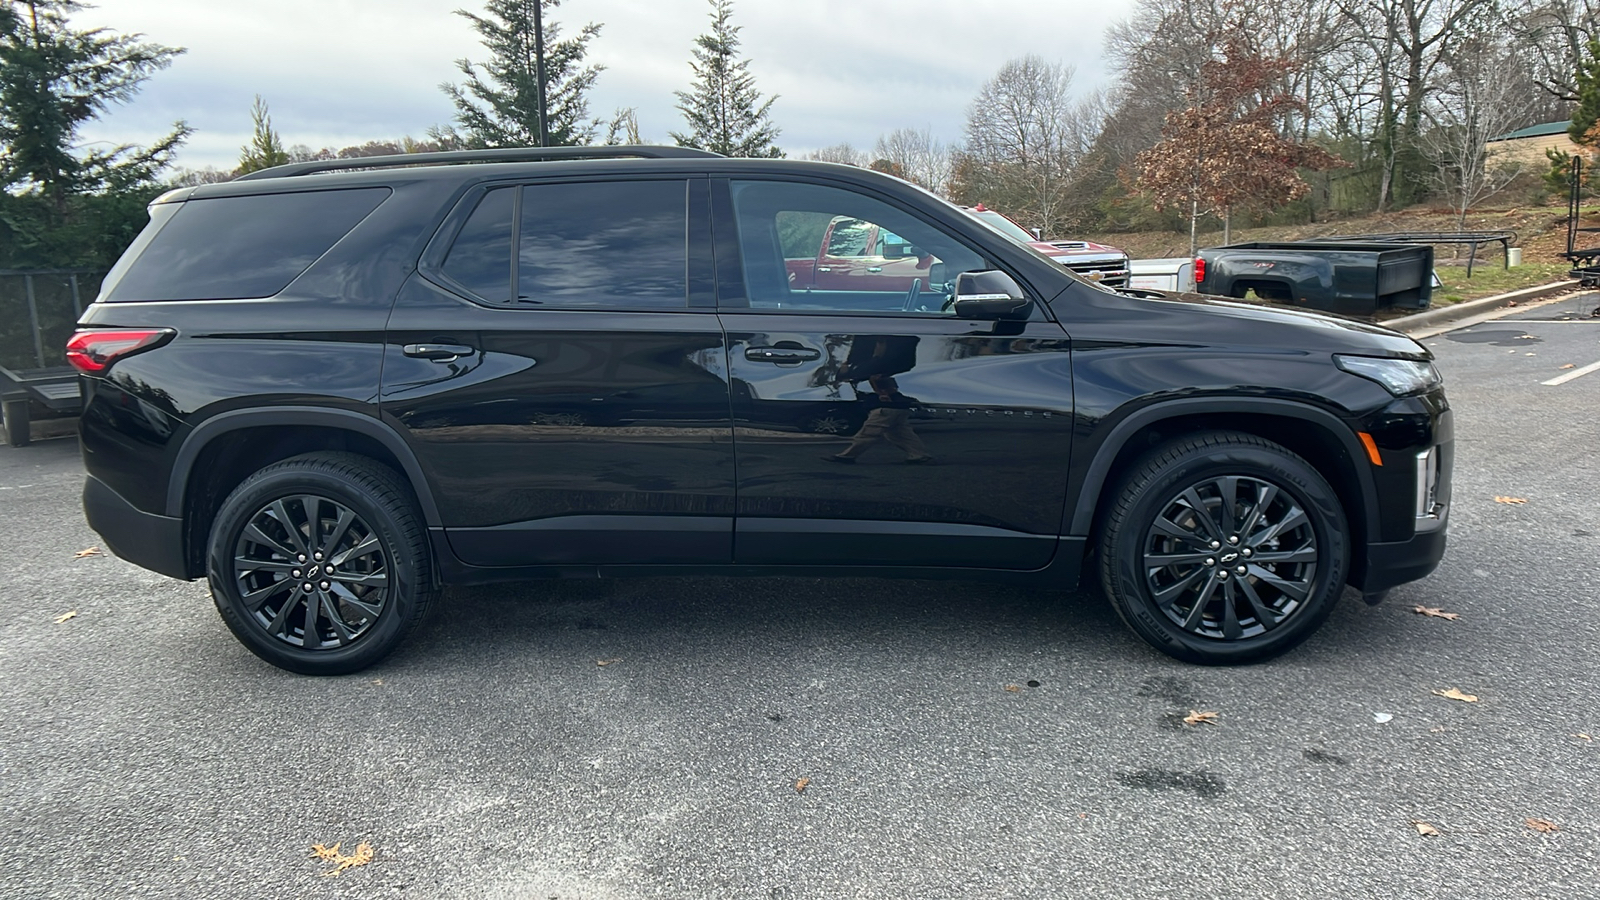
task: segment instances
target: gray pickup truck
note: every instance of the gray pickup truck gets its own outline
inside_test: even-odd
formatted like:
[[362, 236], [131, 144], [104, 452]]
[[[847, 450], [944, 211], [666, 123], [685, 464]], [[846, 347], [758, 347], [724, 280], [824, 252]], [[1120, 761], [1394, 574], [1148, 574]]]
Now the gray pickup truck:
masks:
[[1421, 309], [1431, 304], [1433, 247], [1419, 244], [1317, 241], [1313, 242], [1250, 242], [1200, 250], [1194, 269], [1197, 292], [1243, 299], [1252, 290], [1262, 299], [1297, 304], [1324, 311], [1365, 316], [1385, 307]]

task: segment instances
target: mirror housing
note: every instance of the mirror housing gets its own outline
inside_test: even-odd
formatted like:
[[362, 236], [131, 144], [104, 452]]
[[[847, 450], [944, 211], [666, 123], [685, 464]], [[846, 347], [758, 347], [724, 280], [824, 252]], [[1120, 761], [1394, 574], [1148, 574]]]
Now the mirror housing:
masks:
[[988, 320], [1025, 320], [1030, 316], [1033, 304], [1013, 278], [1004, 272], [991, 270], [976, 272], [963, 272], [957, 275], [953, 305], [955, 315], [960, 318]]

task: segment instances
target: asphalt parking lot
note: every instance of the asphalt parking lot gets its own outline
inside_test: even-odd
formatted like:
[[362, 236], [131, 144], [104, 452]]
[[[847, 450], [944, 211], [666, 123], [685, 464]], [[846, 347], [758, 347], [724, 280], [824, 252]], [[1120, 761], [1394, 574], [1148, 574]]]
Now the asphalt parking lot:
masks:
[[[179, 584], [101, 553], [77, 506], [82, 474], [71, 439], [0, 451], [0, 894], [21, 897], [681, 898], [1600, 897], [1600, 599], [1600, 371], [1545, 385], [1600, 361], [1599, 296], [1588, 293], [1427, 339], [1446, 377], [1459, 431], [1450, 548], [1441, 570], [1370, 609], [1349, 594], [1317, 637], [1282, 659], [1254, 667], [1212, 670], [1171, 662], [1126, 632], [1095, 589], [1071, 594], [956, 582], [680, 579], [546, 583], [451, 591], [434, 621], [385, 664], [360, 675], [327, 680], [292, 676], [256, 660], [227, 633], [201, 584]], [[373, 847], [373, 862], [329, 878], [310, 846]], [[1189, 712], [1216, 712], [1215, 724], [1184, 724]], [[1416, 614], [1417, 605], [1460, 614], [1453, 620]], [[1437, 695], [1454, 687], [1476, 703]]]

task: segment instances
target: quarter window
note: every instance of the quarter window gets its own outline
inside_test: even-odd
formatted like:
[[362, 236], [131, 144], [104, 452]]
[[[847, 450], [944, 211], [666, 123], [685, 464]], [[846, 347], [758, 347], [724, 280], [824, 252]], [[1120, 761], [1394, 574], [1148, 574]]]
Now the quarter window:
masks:
[[178, 205], [133, 262], [109, 288], [106, 302], [264, 298], [279, 293], [366, 217], [390, 194], [388, 187], [265, 194], [190, 200]]

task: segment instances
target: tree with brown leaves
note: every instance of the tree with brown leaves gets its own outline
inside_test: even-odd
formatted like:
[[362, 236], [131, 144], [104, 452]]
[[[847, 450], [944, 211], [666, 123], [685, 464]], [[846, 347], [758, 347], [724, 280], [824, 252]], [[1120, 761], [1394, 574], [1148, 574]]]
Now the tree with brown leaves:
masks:
[[1234, 28], [1219, 41], [1221, 52], [1202, 66], [1199, 80], [1186, 92], [1187, 107], [1167, 115], [1160, 142], [1136, 158], [1137, 186], [1149, 194], [1158, 208], [1188, 206], [1191, 226], [1190, 256], [1195, 254], [1197, 219], [1212, 212], [1225, 220], [1225, 243], [1233, 209], [1266, 210], [1300, 198], [1310, 190], [1298, 169], [1323, 170], [1348, 164], [1319, 147], [1284, 136], [1281, 127], [1287, 116], [1304, 112], [1304, 104], [1280, 89], [1290, 62], [1264, 57], [1251, 47], [1240, 29]]

